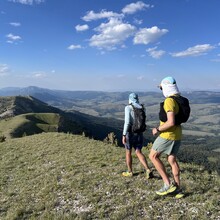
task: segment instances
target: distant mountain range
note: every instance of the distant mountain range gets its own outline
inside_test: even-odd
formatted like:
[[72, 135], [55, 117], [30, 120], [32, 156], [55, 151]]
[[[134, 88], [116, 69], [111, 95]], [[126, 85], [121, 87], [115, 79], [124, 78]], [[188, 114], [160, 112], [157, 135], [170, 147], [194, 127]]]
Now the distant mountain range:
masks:
[[[28, 95], [33, 96], [43, 101], [54, 101], [58, 100], [62, 98], [67, 99], [76, 100], [95, 99], [99, 98], [101, 99], [104, 95], [105, 97], [108, 95], [111, 97], [114, 93], [95, 91], [74, 91], [56, 90], [52, 90], [33, 86], [29, 86], [29, 87], [22, 88], [12, 87], [4, 88], [0, 89], [0, 96], [17, 96], [19, 95], [26, 96]], [[123, 93], [119, 93], [122, 95], [120, 95], [122, 99], [124, 98]]]
[[[32, 86], [22, 88], [14, 87], [9, 87], [0, 89], [0, 96], [19, 96], [17, 95], [26, 96], [32, 96], [44, 102], [56, 105], [56, 104], [63, 105], [60, 103], [64, 103], [68, 104], [69, 101], [90, 100], [96, 100], [97, 102], [102, 101], [109, 102], [122, 101], [127, 99], [129, 93], [134, 91], [116, 92], [90, 91], [72, 91], [58, 90], [54, 90]], [[220, 92], [208, 91], [192, 91], [186, 92], [185, 90], [182, 94], [186, 96], [190, 99], [191, 103], [214, 103], [220, 103]], [[139, 96], [141, 97], [152, 94], [156, 97], [161, 97], [161, 93], [157, 92], [138, 92]]]
[[[17, 106], [13, 110], [9, 107], [0, 106], [0, 113], [3, 119], [8, 114], [13, 114], [15, 115], [31, 113], [50, 113], [62, 115], [62, 119], [66, 123], [61, 123], [61, 118], [58, 126], [61, 131], [75, 133], [84, 133], [96, 139], [104, 139], [109, 132], [114, 132], [120, 139], [123, 127], [124, 111], [125, 104], [128, 104], [128, 96], [131, 91], [119, 92], [85, 91], [75, 91], [53, 90], [31, 86], [24, 88], [12, 88], [14, 87], [0, 89], [1, 105], [7, 99], [11, 100], [11, 105]], [[188, 135], [202, 136], [219, 136], [220, 130], [220, 92], [204, 91], [193, 91], [189, 92], [184, 92], [181, 94], [189, 99], [191, 105], [192, 111], [189, 121], [184, 126], [184, 133]], [[140, 101], [145, 105], [147, 113], [147, 137], [151, 137], [150, 128], [158, 125], [158, 110], [159, 104], [164, 98], [161, 92], [138, 92]], [[26, 95], [26, 98], [21, 98]]]

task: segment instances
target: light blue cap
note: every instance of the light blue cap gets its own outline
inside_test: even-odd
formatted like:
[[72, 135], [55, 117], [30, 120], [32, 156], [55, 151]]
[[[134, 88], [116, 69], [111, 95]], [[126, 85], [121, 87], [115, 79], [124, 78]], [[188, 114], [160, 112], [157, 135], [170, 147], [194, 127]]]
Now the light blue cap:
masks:
[[131, 93], [129, 96], [129, 103], [138, 103], [139, 101], [138, 95], [135, 93]]
[[161, 84], [176, 84], [176, 81], [173, 77], [169, 76], [167, 77], [165, 77], [161, 82]]

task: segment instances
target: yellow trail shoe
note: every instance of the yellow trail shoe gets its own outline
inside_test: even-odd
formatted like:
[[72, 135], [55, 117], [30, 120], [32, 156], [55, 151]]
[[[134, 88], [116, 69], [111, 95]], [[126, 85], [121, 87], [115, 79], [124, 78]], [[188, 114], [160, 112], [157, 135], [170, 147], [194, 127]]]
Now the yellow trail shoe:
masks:
[[181, 188], [177, 186], [176, 190], [169, 194], [171, 196], [176, 197], [174, 198], [179, 199], [185, 196], [184, 192]]
[[179, 199], [183, 197], [184, 197], [184, 193], [182, 189], [178, 188], [177, 188], [175, 192], [174, 190], [175, 196], [175, 198]]
[[128, 171], [126, 171], [122, 173], [122, 176], [127, 177], [132, 177], [133, 175], [133, 173]]
[[150, 179], [154, 177], [153, 172], [149, 170], [146, 170], [146, 174], [144, 175], [146, 175], [146, 179]]
[[164, 184], [164, 185], [160, 190], [156, 191], [156, 194], [162, 196], [166, 195], [175, 191], [177, 187], [176, 186], [172, 184], [168, 185]]

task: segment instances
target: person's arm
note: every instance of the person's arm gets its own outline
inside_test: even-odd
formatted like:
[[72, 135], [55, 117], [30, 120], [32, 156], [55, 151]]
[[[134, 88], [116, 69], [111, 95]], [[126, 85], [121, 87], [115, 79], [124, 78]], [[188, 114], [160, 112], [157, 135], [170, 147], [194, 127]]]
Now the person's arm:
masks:
[[126, 142], [126, 135], [130, 126], [130, 108], [131, 107], [127, 106], [125, 108], [125, 114], [124, 125], [123, 132], [122, 143], [125, 144]]
[[125, 146], [126, 142], [126, 136], [124, 134], [122, 138], [122, 142]]
[[163, 124], [156, 128], [153, 128], [153, 132], [152, 130], [153, 135], [157, 135], [156, 134], [167, 130], [175, 125], [175, 113], [170, 111], [168, 112], [167, 113], [167, 121]]

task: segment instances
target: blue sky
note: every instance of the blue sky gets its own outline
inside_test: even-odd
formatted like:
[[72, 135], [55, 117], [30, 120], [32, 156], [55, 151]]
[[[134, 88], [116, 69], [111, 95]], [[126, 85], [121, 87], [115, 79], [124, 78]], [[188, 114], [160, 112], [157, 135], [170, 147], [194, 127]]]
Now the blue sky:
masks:
[[50, 89], [79, 90], [126, 91], [124, 90], [144, 91], [155, 90], [163, 77], [170, 76], [175, 77], [181, 90], [191, 89], [196, 90], [220, 90], [220, 4], [220, 0], [144, 0], [140, 1], [122, 0], [0, 0], [0, 88], [9, 87], [16, 87], [37, 86]]

